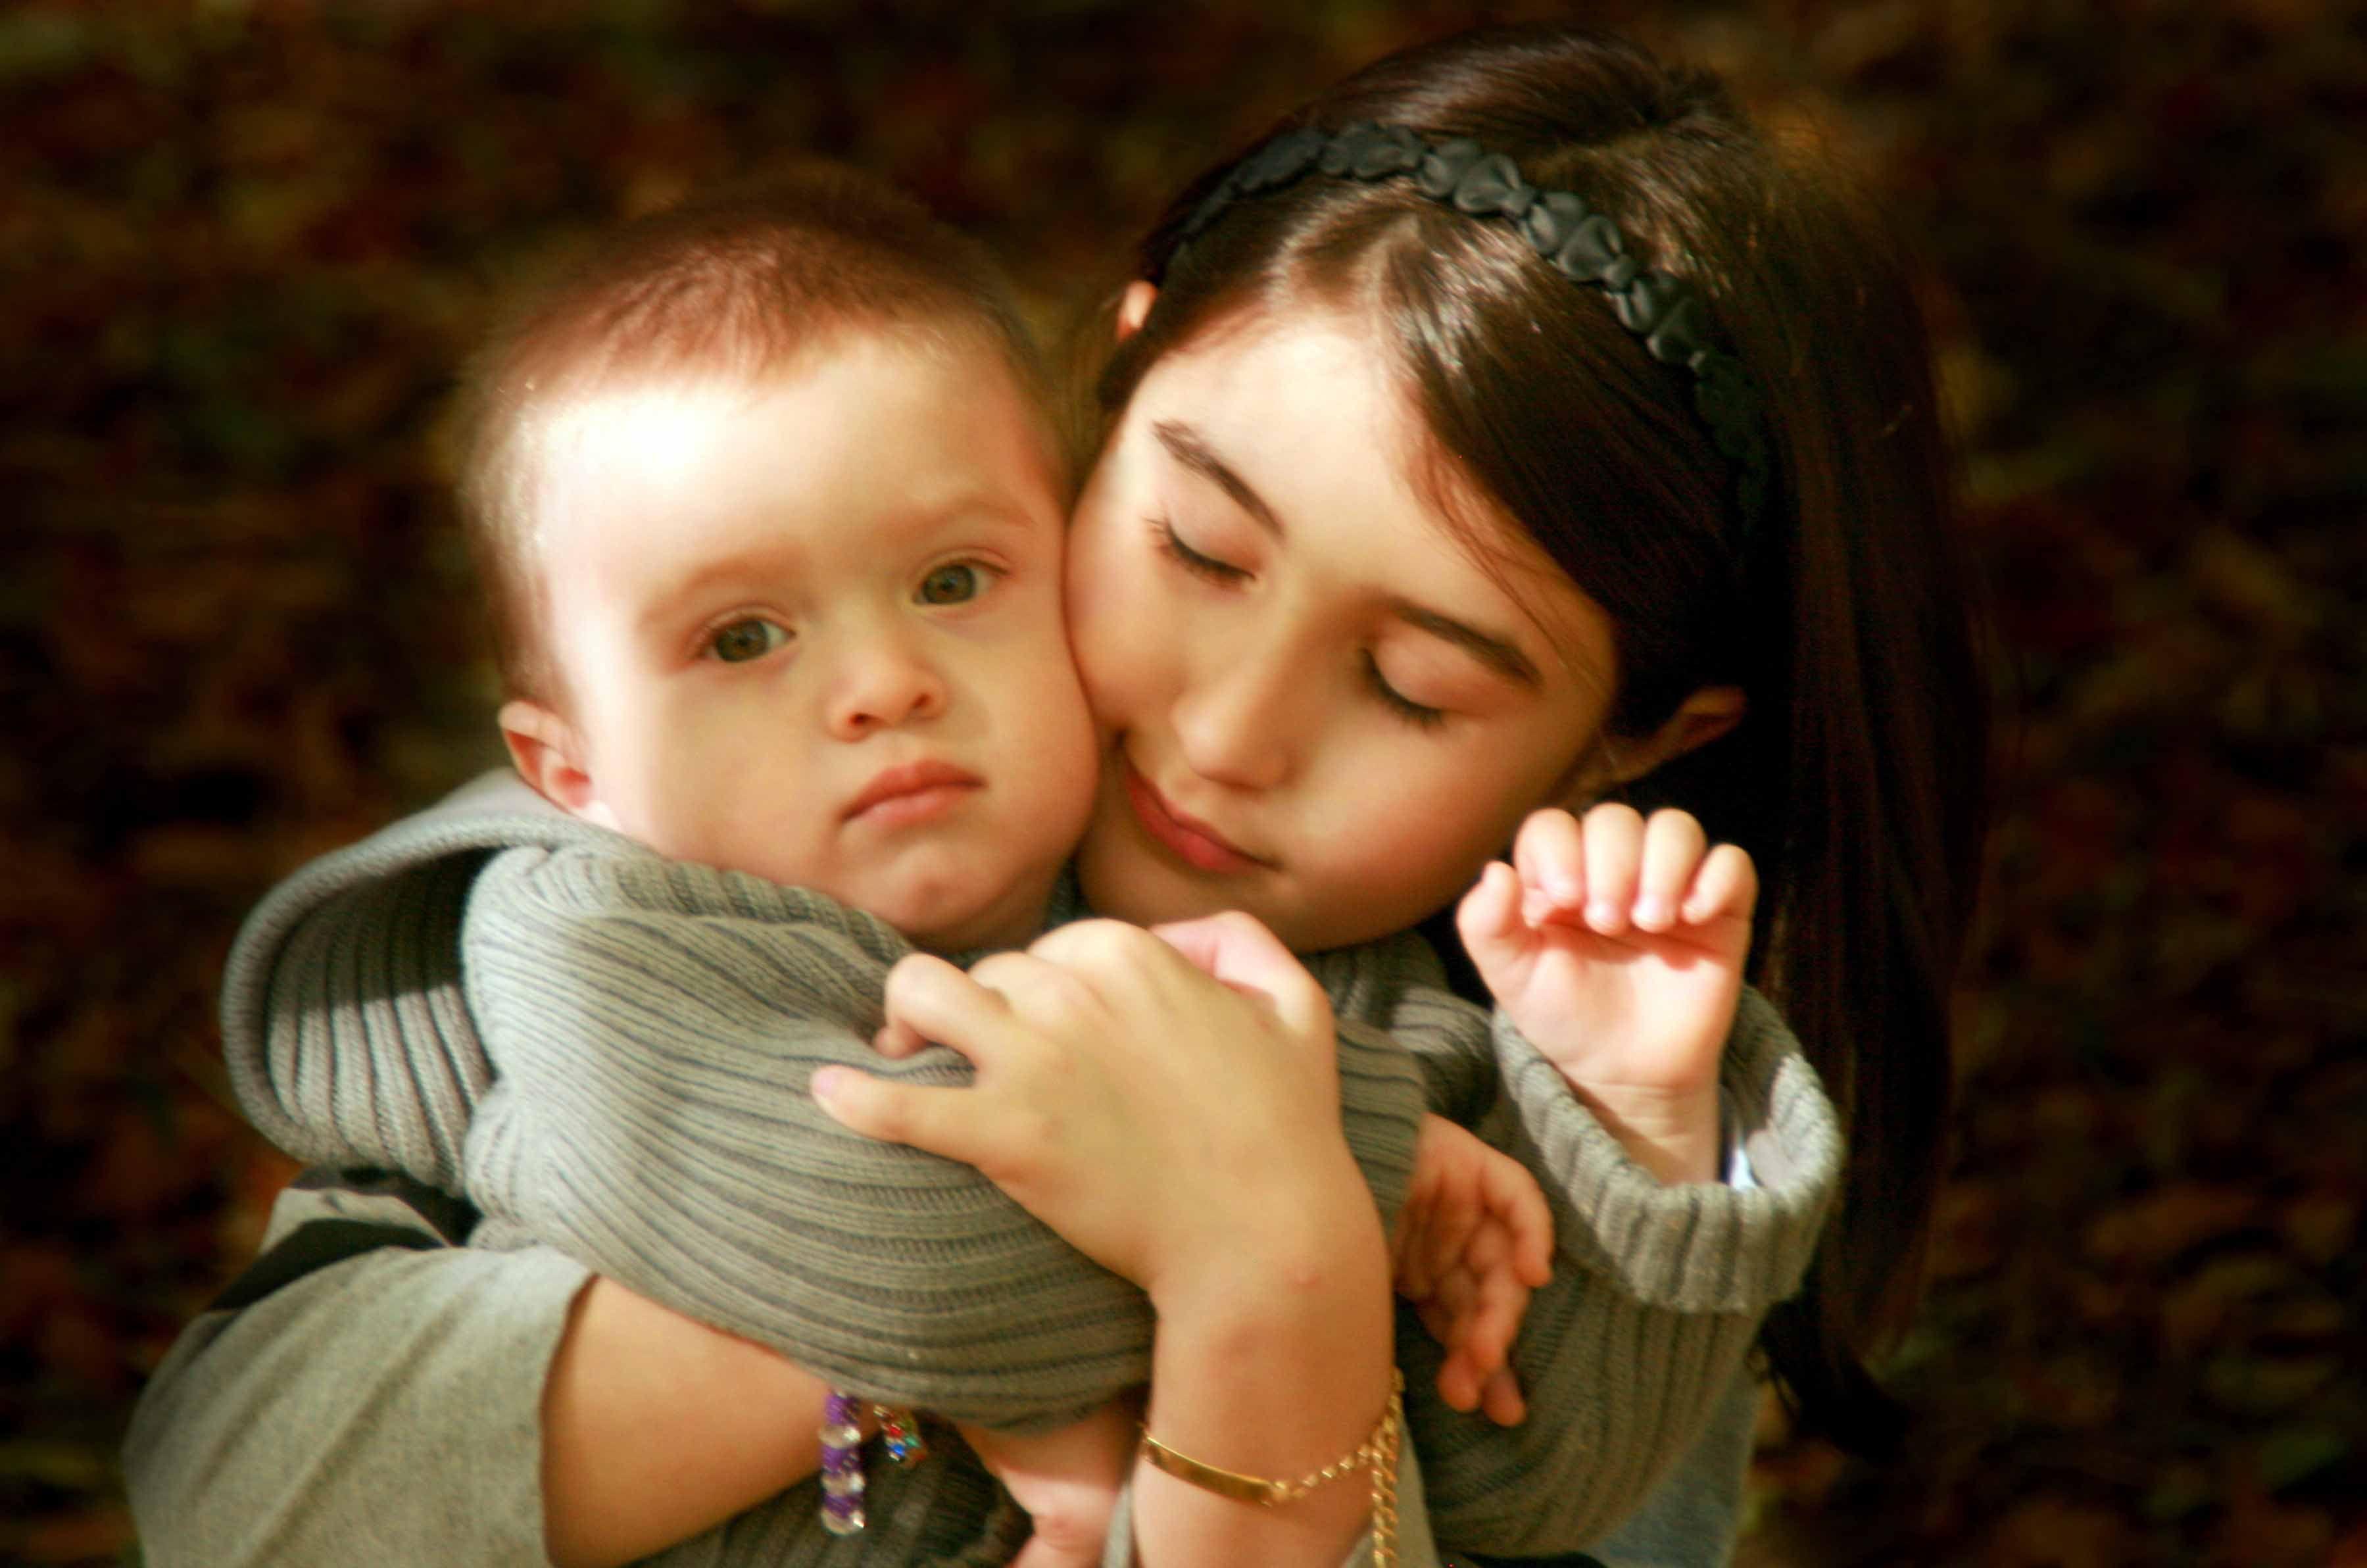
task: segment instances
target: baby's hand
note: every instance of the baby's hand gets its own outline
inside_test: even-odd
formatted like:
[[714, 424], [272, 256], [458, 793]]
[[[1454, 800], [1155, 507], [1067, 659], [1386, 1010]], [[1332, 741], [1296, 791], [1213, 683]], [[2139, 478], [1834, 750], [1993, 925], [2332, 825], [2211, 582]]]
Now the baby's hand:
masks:
[[959, 1428], [964, 1438], [1031, 1517], [1033, 1532], [1011, 1568], [1092, 1568], [1102, 1562], [1105, 1539], [1120, 1487], [1130, 1469], [1137, 1447], [1137, 1412], [1128, 1402], [1116, 1399], [1065, 1428], [1021, 1437], [968, 1426]]
[[1525, 1417], [1525, 1406], [1506, 1359], [1533, 1290], [1546, 1283], [1551, 1270], [1552, 1220], [1542, 1192], [1530, 1172], [1458, 1125], [1434, 1114], [1421, 1120], [1412, 1181], [1391, 1244], [1394, 1283], [1447, 1353], [1436, 1378], [1440, 1397], [1462, 1412], [1480, 1408], [1500, 1425], [1515, 1425]]
[[1709, 846], [1700, 823], [1685, 812], [1659, 810], [1647, 822], [1625, 804], [1602, 804], [1580, 822], [1562, 810], [1538, 812], [1523, 824], [1512, 865], [1492, 863], [1458, 909], [1458, 929], [1498, 1004], [1635, 1159], [1664, 1181], [1707, 1181], [1717, 1175], [1717, 1065], [1738, 1001], [1757, 889], [1755, 867], [1738, 846]]

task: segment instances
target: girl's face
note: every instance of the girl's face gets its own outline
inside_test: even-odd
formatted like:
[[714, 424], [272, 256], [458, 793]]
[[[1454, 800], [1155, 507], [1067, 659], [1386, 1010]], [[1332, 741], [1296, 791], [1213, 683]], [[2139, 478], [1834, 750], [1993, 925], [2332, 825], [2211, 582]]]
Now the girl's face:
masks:
[[1366, 940], [1403, 928], [1457, 897], [1529, 811], [1582, 790], [1614, 683], [1608, 619], [1509, 520], [1473, 507], [1495, 559], [1476, 561], [1420, 481], [1427, 439], [1367, 325], [1348, 314], [1307, 311], [1226, 323], [1160, 359], [1140, 381], [1079, 503], [1067, 566], [1070, 637], [1105, 751], [1098, 799], [1078, 860], [1085, 896], [1099, 912], [1142, 924], [1241, 908], [1302, 951]]

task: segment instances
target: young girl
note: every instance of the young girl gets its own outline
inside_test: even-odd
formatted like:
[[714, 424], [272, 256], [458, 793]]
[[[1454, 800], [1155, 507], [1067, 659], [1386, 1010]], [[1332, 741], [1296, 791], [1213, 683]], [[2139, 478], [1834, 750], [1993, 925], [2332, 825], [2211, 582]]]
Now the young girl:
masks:
[[[1843, 1256], [1777, 1354], [1813, 1411], [1910, 1279], [1944, 1079], [1942, 1004], [1975, 842], [1977, 711], [1948, 578], [1928, 375], [1905, 285], [1874, 229], [1816, 178], [1779, 165], [1700, 85], [1594, 40], [1541, 34], [1472, 40], [1376, 67], [1300, 118], [1325, 131], [1313, 165], [1266, 155], [1234, 181], [1230, 165], [1196, 185], [1154, 237], [1110, 389], [1116, 424], [1080, 516], [1070, 585], [1081, 663], [1109, 744], [1110, 781], [1082, 865], [1098, 907], [1143, 919], [1245, 906], [1297, 946], [1356, 941], [1407, 923], [1447, 901], [1528, 811], [1651, 776], [1654, 787], [1751, 848], [1769, 875], [1759, 960], [1856, 1122]], [[1069, 1026], [1084, 1017], [1135, 1025], [1128, 1039], [1206, 1017], [1217, 1003], [1138, 943], [1072, 937], [968, 981], [923, 970], [899, 1006], [980, 1060], [979, 1131], [965, 1149], [1086, 1248], [1139, 1270], [1161, 1312], [1150, 1429], [1164, 1444], [1228, 1469], [1294, 1475], [1333, 1458], [1381, 1403], [1385, 1361], [1345, 1364], [1279, 1417], [1253, 1380], [1275, 1346], [1319, 1337], [1342, 1307], [1304, 1282], [1375, 1278], [1368, 1233], [1316, 1238], [1292, 1217], [1342, 1212], [1342, 1165], [1319, 1119], [1271, 1108], [1307, 1098], [1308, 1080], [1229, 1057], [1224, 1096], [1096, 1069]], [[653, 1418], [683, 1471], [738, 1463], [752, 1500], [811, 1467], [787, 1399], [719, 1408], [700, 1390], [787, 1389], [764, 1359], [637, 1313], [532, 1253], [499, 1264], [471, 1252], [343, 1265], [340, 1284], [491, 1312], [482, 1282], [504, 1269], [547, 1305], [521, 1312], [507, 1346], [472, 1340], [464, 1364], [479, 1370], [558, 1354], [547, 1407], [555, 1450], [588, 1368], [619, 1397], [601, 1408], [645, 1467]], [[1522, 835], [1522, 879], [1492, 872], [1465, 908], [1475, 957], [1493, 984], [1513, 986], [1598, 938], [1644, 963], [1682, 959], [1654, 941], [1670, 849], [1600, 863], [1565, 817]], [[335, 1307], [320, 1281], [293, 1286], [208, 1331], [256, 1369], [240, 1386], [263, 1409], [290, 1420], [265, 1392], [268, 1349]], [[1162, 1553], [1200, 1549], [1240, 1506], [1162, 1472], [1142, 1476], [1137, 1535]], [[1505, 210], [1523, 188], [1568, 192], [1614, 218], [1588, 231], [1616, 300]], [[1274, 1166], [1299, 1202], [1251, 1203], [1206, 1159], [1237, 1123], [1287, 1131]], [[1540, 1164], [1562, 1155], [1579, 1114], [1537, 1090], [1604, 1065], [1508, 1058]], [[834, 1108], [871, 1125], [946, 1142], [926, 1113], [844, 1085]], [[1422, 188], [1421, 166], [1459, 134], [1514, 167]], [[1638, 1077], [1619, 1109], [1692, 1121], [1701, 1084]], [[1698, 332], [1636, 333], [1680, 316], [1678, 296], [1619, 272], [1615, 249], [1706, 302]], [[1402, 129], [1421, 142], [1413, 167], [1379, 167], [1391, 153], [1341, 131], [1360, 119]], [[515, 1517], [538, 1475], [496, 1466], [473, 1478]], [[1523, 936], [1525, 886], [1547, 905], [1585, 910], [1585, 925]], [[1115, 1156], [1029, 1131], [1059, 1126], [1128, 1129]], [[708, 1538], [711, 1561], [761, 1542], [764, 1508]], [[1136, 1196], [1095, 1213], [1085, 1173], [1107, 1164]], [[1003, 1116], [1014, 1053], [1056, 1066], [1019, 1084], [1036, 1108]], [[396, 1358], [385, 1392], [399, 1405], [435, 1380]], [[547, 1410], [488, 1401], [530, 1447]], [[1694, 1520], [1692, 1561], [1716, 1561], [1729, 1524]], [[1737, 397], [1719, 367], [1727, 349], [1758, 384]], [[1258, 1309], [1255, 1342], [1228, 1338], [1244, 1321], [1218, 1295]], [[1059, 1118], [1064, 1095], [1092, 1096], [1093, 1113]], [[1546, 1480], [1500, 1505], [1541, 1506]]]

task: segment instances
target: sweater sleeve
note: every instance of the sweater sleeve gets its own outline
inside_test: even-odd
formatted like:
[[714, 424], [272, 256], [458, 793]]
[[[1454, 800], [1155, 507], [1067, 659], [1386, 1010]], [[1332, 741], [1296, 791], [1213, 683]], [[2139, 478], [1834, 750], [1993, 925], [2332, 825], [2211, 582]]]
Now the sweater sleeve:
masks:
[[[493, 1253], [446, 1246], [420, 1225], [427, 1250], [378, 1249], [302, 1276], [237, 1310], [210, 1310], [187, 1327], [144, 1388], [124, 1444], [123, 1465], [144, 1562], [157, 1568], [318, 1568], [352, 1562], [359, 1542], [372, 1562], [544, 1563], [540, 1404], [549, 1366], [585, 1275], [581, 1266], [548, 1250]], [[340, 1195], [293, 1187], [280, 1199], [274, 1234], [304, 1219], [388, 1223], [391, 1205], [340, 1205]]]
[[1476, 1054], [1493, 1059], [1502, 1094], [1477, 1119], [1483, 1138], [1512, 1153], [1538, 1177], [1554, 1215], [1557, 1256], [1554, 1279], [1532, 1298], [1512, 1359], [1533, 1414], [1511, 1429], [1444, 1405], [1434, 1387], [1443, 1351], [1401, 1302], [1398, 1338], [1411, 1435], [1422, 1456], [1432, 1525], [1447, 1548], [1518, 1556], [1580, 1551], [1603, 1538], [1699, 1440], [1738, 1376], [1765, 1311], [1797, 1289], [1838, 1180], [1841, 1144], [1832, 1109], [1786, 1028], [1764, 999], [1746, 992], [1722, 1064], [1721, 1098], [1741, 1131], [1760, 1187], [1664, 1186], [1635, 1163], [1569, 1091], [1558, 1072], [1507, 1023], [1421, 984], [1396, 988], [1370, 983], [1363, 997], [1387, 1013], [1392, 1034], [1421, 1055], [1465, 1064]]
[[[667, 1306], [774, 1347], [821, 1377], [881, 1402], [916, 1405], [958, 1419], [1025, 1429], [1070, 1418], [1148, 1377], [1153, 1318], [1139, 1291], [1074, 1251], [969, 1166], [847, 1131], [818, 1108], [807, 1090], [813, 1071], [834, 1062], [928, 1085], [968, 1082], [968, 1062], [941, 1048], [892, 1062], [871, 1051], [885, 971], [908, 947], [881, 923], [797, 889], [656, 858], [576, 848], [511, 850], [484, 868], [470, 899], [461, 943], [469, 1002], [497, 1073], [468, 1140], [468, 1193], [490, 1213]], [[1343, 1117], [1387, 1216], [1402, 1199], [1421, 1100], [1418, 1073], [1388, 1042], [1352, 1031], [1342, 1041]]]

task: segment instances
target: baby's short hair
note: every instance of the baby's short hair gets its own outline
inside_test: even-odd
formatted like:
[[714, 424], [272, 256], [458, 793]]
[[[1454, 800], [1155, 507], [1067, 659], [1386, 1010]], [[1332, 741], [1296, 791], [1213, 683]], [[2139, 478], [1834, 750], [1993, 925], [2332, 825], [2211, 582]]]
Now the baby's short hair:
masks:
[[845, 332], [892, 332], [1001, 354], [1028, 400], [1042, 406], [1043, 366], [1008, 282], [980, 244], [934, 219], [918, 200], [860, 171], [815, 160], [719, 187], [625, 225], [577, 263], [511, 301], [469, 369], [457, 426], [459, 506], [485, 599], [501, 679], [508, 695], [554, 702], [561, 696], [544, 621], [547, 603], [536, 561], [538, 418], [590, 393], [685, 376], [756, 381], [787, 368], [799, 355]]

